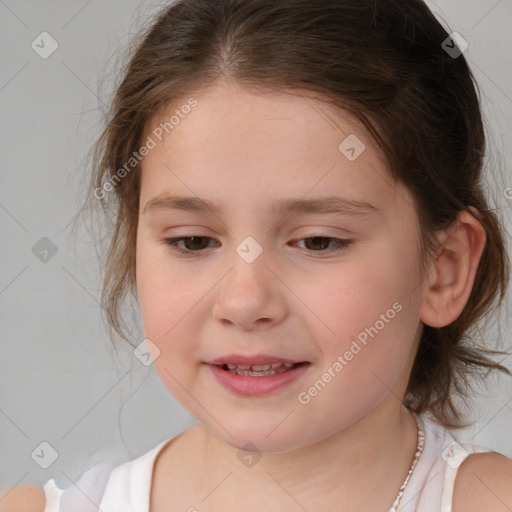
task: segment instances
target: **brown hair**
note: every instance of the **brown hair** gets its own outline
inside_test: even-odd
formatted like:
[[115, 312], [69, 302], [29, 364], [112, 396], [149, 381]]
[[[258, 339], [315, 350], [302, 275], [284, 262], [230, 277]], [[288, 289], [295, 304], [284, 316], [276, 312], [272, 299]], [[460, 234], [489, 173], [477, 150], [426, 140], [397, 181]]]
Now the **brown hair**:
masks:
[[[485, 141], [477, 87], [463, 55], [451, 55], [442, 47], [449, 35], [422, 0], [180, 0], [162, 10], [152, 24], [140, 36], [113, 99], [110, 119], [95, 148], [94, 172], [86, 205], [101, 201], [107, 219], [112, 219], [113, 230], [105, 264], [102, 303], [111, 329], [129, 343], [120, 308], [129, 291], [135, 293], [135, 251], [140, 189], [140, 164], [119, 178], [119, 171], [140, 147], [149, 120], [165, 106], [177, 102], [223, 77], [256, 90], [286, 90], [328, 101], [354, 114], [365, 125], [385, 153], [392, 178], [408, 187], [415, 200], [421, 227], [422, 269], [436, 249], [434, 233], [451, 225], [461, 211], [475, 207], [486, 234], [486, 244], [469, 301], [458, 319], [442, 329], [425, 326], [407, 390], [406, 405], [416, 412], [430, 411], [443, 426], [456, 428], [461, 426], [461, 411], [454, 399], [469, 399], [469, 378], [487, 370], [509, 371], [488, 357], [499, 353], [478, 345], [474, 332], [478, 321], [500, 306], [509, 280], [509, 264], [499, 219], [487, 204], [481, 180]], [[105, 195], [105, 183], [114, 181], [113, 191]]]

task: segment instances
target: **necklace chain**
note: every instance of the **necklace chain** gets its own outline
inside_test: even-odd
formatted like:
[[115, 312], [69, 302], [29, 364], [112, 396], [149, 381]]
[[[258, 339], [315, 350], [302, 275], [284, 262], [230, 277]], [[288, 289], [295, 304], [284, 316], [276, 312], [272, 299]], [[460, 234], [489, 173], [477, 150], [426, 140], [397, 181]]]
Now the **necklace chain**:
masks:
[[392, 506], [388, 512], [397, 512], [399, 504], [404, 494], [405, 489], [416, 466], [424, 447], [425, 441], [425, 434], [423, 429], [422, 422], [418, 415], [414, 412], [410, 411], [416, 422], [417, 428], [417, 436], [418, 440], [414, 459], [406, 477], [398, 493]]

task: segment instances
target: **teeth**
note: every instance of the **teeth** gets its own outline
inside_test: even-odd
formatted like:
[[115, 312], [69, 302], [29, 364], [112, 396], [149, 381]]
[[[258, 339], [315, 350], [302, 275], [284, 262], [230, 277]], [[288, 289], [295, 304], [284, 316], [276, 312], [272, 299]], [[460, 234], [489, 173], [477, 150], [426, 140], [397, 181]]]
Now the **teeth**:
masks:
[[269, 363], [262, 365], [237, 365], [232, 363], [228, 363], [224, 366], [227, 366], [229, 372], [242, 376], [256, 376], [258, 377], [274, 375], [284, 372], [294, 366], [294, 363]]
[[263, 365], [251, 365], [251, 369], [254, 371], [259, 371], [268, 370], [271, 368], [271, 364], [267, 364]]

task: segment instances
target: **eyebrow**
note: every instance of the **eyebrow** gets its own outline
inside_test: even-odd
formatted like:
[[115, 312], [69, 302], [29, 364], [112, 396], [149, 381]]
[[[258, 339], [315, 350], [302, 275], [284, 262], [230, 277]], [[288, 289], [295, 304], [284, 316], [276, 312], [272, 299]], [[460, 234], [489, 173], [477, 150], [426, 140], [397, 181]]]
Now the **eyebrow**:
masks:
[[[284, 216], [290, 213], [307, 214], [337, 214], [355, 217], [365, 217], [380, 211], [380, 209], [365, 201], [354, 200], [335, 195], [307, 199], [284, 199], [271, 203], [271, 213], [276, 216]], [[204, 213], [209, 211], [220, 216], [223, 212], [222, 204], [197, 197], [184, 196], [159, 195], [149, 200], [145, 206], [143, 212], [178, 210], [197, 213]]]

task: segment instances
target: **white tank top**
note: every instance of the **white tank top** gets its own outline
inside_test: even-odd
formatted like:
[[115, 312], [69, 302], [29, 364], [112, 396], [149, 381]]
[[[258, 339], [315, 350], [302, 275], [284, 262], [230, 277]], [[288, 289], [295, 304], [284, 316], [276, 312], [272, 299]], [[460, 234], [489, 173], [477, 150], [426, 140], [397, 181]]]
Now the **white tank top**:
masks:
[[[165, 446], [173, 440], [176, 436], [164, 441], [148, 452], [132, 461], [126, 462], [112, 469], [105, 463], [97, 464], [82, 475], [78, 483], [63, 490], [58, 487], [53, 479], [48, 480], [44, 486], [47, 503], [43, 512], [148, 512], [155, 459]], [[411, 476], [399, 506], [398, 512], [451, 512], [455, 478], [459, 467], [469, 454], [476, 453], [493, 452], [493, 450], [472, 444], [458, 443], [453, 434], [428, 418], [422, 418], [425, 435], [425, 443], [423, 451]]]

